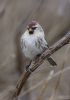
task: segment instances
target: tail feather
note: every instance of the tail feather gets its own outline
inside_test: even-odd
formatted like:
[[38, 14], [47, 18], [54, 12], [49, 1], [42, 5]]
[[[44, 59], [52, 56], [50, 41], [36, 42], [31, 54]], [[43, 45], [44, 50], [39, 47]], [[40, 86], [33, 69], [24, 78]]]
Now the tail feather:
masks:
[[56, 66], [57, 65], [53, 58], [51, 56], [47, 58], [48, 62], [53, 66]]

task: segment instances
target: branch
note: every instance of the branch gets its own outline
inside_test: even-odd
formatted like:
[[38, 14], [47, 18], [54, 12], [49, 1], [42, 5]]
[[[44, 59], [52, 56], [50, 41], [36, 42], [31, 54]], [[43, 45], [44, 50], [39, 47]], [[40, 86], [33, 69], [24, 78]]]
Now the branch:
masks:
[[44, 54], [40, 54], [42, 55], [33, 61], [32, 62], [30, 66], [29, 67], [28, 71], [26, 71], [22, 74], [20, 79], [18, 83], [17, 84], [14, 95], [16, 98], [20, 93], [22, 88], [25, 84], [28, 78], [31, 74], [31, 73], [37, 69], [43, 62], [45, 59], [58, 50], [65, 45], [69, 43], [70, 39], [70, 32], [69, 32], [61, 39], [48, 49], [45, 49], [47, 50], [42, 53]]

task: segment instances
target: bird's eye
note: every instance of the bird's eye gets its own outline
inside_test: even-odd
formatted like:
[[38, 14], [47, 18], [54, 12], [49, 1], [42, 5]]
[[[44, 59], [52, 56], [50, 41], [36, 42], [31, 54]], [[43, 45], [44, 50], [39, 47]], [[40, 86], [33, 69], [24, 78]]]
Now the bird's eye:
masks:
[[32, 27], [33, 31], [34, 30], [38, 27]]
[[26, 28], [29, 30], [29, 27]]

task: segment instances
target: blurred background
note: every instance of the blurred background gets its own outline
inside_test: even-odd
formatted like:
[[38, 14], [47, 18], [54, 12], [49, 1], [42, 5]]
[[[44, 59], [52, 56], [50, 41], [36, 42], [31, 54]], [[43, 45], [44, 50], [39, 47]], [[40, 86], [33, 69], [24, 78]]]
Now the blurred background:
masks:
[[[26, 27], [31, 20], [34, 19], [38, 21], [42, 26], [45, 32], [46, 38], [47, 41], [49, 45], [52, 45], [66, 34], [70, 29], [70, 0], [0, 0], [0, 100], [4, 100], [6, 97], [2, 99], [1, 98], [2, 95], [4, 97], [7, 91], [9, 91], [16, 86], [17, 81], [21, 75], [25, 68], [25, 66], [28, 62], [28, 61], [24, 56], [21, 51], [20, 44], [20, 38], [23, 32], [25, 31]], [[57, 66], [54, 70], [46, 60], [35, 72], [34, 71], [28, 80], [21, 93], [18, 100], [70, 100], [70, 77], [69, 79], [70, 73], [70, 44], [67, 44], [67, 45], [63, 47], [52, 55], [56, 62], [57, 62]], [[51, 80], [50, 78], [51, 76]]]

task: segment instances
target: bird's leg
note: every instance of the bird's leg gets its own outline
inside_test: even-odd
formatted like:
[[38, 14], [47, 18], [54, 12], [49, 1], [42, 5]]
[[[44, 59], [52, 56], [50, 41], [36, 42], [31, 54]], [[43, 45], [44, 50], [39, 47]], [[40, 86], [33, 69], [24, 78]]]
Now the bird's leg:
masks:
[[38, 58], [39, 58], [41, 54], [39, 54], [35, 57]]
[[34, 59], [30, 61], [30, 62], [26, 67], [26, 71], [28, 71], [32, 62], [34, 61], [34, 63], [37, 63], [38, 59], [41, 54], [38, 54]]
[[38, 60], [41, 54], [38, 54], [34, 59], [35, 63], [39, 61]]

